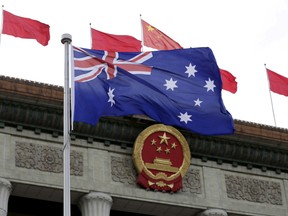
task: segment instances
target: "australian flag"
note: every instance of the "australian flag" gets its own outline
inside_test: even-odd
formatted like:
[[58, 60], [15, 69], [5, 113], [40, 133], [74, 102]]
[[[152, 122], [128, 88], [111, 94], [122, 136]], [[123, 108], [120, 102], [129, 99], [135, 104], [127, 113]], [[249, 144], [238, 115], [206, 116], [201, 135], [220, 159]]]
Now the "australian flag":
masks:
[[113, 52], [73, 47], [74, 67], [74, 72], [73, 76], [74, 84], [74, 114], [73, 116], [74, 122], [82, 122], [95, 125], [101, 116], [122, 116], [136, 114], [146, 115], [157, 122], [186, 129], [192, 132], [204, 135], [217, 135], [232, 134], [234, 131], [234, 123], [231, 115], [226, 109], [221, 98], [222, 83], [219, 69], [212, 51], [210, 48], [196, 48], [141, 52]]

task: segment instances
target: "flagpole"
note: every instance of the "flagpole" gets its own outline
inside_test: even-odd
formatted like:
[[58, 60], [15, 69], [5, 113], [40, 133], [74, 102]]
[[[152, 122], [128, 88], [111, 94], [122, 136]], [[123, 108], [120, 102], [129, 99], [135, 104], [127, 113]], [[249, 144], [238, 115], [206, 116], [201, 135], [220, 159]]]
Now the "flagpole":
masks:
[[93, 24], [89, 23], [90, 27], [90, 40], [91, 50], [92, 48], [92, 32], [91, 25]]
[[273, 104], [271, 92], [270, 83], [267, 71], [266, 64], [264, 64], [266, 72], [266, 76], [268, 81], [269, 89], [270, 98], [272, 110], [274, 122], [275, 128], [277, 126], [276, 123], [276, 118], [275, 117]]
[[142, 16], [140, 13], [140, 20], [141, 34], [141, 45], [142, 45], [141, 50], [143, 53], [144, 49], [144, 40], [143, 31], [142, 20]]
[[70, 106], [69, 79], [69, 73], [71, 68], [70, 57], [71, 44], [72, 40], [72, 36], [69, 34], [64, 34], [63, 33], [61, 41], [63, 45], [64, 43], [65, 48], [64, 53], [64, 90], [63, 113], [63, 139], [64, 137], [63, 144], [63, 171], [64, 179], [63, 194], [64, 216], [70, 216], [71, 214], [71, 207], [70, 184]]

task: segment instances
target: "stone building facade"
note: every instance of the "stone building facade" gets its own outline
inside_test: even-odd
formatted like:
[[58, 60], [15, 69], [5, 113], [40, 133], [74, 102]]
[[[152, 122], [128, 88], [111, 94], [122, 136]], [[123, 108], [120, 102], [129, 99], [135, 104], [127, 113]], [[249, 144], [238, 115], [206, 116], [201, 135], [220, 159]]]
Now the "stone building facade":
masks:
[[[92, 126], [84, 124], [76, 124], [71, 135], [71, 215], [78, 216], [139, 215], [176, 216], [288, 216], [288, 134], [286, 129], [273, 127], [235, 120], [236, 134], [223, 136], [202, 136], [177, 128], [187, 141], [191, 154], [191, 159], [189, 169], [183, 179], [183, 187], [175, 193], [160, 191], [146, 190], [137, 184], [137, 173], [132, 159], [133, 145], [138, 135], [146, 128], [156, 123], [152, 120], [137, 116], [101, 118], [99, 124]], [[63, 88], [61, 87], [1, 76], [0, 81], [0, 216], [28, 216], [63, 215]]]

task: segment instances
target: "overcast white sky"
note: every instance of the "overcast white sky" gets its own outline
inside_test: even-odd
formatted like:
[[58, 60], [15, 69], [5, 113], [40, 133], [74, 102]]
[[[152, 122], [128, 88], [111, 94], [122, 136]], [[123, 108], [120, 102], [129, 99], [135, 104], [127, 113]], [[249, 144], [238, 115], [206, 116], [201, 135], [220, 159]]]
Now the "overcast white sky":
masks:
[[[2, 0], [0, 4], [4, 5], [4, 9], [16, 15], [37, 20], [50, 25], [50, 32], [51, 38], [49, 44], [45, 47], [33, 40], [17, 38], [7, 35], [1, 35], [0, 54], [0, 74], [2, 75], [62, 86], [64, 82], [64, 47], [61, 42], [61, 36], [65, 33], [71, 34], [73, 45], [87, 48], [91, 48], [90, 22], [93, 28], [107, 33], [129, 35], [141, 40], [140, 13], [144, 20], [165, 33], [184, 47], [210, 47], [213, 51], [219, 67], [229, 71], [237, 78], [238, 90], [235, 94], [225, 91], [221, 92], [226, 107], [235, 119], [268, 125], [275, 126], [274, 121], [267, 78], [264, 63], [272, 70], [288, 78], [288, 0], [167, 0], [163, 1], [149, 0], [142, 1], [130, 0], [104, 0], [100, 1], [90, 0], [75, 1], [71, 0], [50, 1], [32, 0]], [[288, 128], [288, 98], [271, 92], [277, 127]]]

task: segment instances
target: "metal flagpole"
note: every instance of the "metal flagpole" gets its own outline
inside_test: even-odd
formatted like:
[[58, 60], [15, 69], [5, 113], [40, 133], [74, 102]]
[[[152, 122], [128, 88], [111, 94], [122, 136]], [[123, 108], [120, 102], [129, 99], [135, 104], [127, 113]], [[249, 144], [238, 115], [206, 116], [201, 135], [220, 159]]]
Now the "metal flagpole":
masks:
[[91, 25], [93, 24], [89, 23], [90, 27], [90, 38], [91, 50], [92, 48], [92, 39], [93, 41], [92, 34], [92, 26]]
[[272, 97], [271, 92], [270, 83], [267, 71], [266, 64], [264, 64], [266, 72], [268, 82], [269, 86], [269, 91], [271, 104], [272, 110], [274, 120], [275, 128], [277, 126], [276, 123], [276, 121], [274, 111]]
[[71, 53], [70, 51], [71, 49], [72, 36], [69, 34], [64, 34], [63, 33], [61, 41], [63, 45], [64, 43], [65, 48], [64, 61], [64, 90], [63, 113], [63, 117], [64, 115], [63, 124], [63, 139], [64, 137], [63, 144], [63, 167], [64, 183], [63, 194], [64, 216], [70, 216], [71, 214], [71, 208], [70, 185], [70, 105], [69, 78], [69, 74], [71, 67], [70, 57]]
[[141, 50], [143, 53], [144, 49], [144, 40], [143, 31], [142, 20], [142, 16], [140, 13], [140, 19], [141, 33], [141, 45], [142, 45]]

